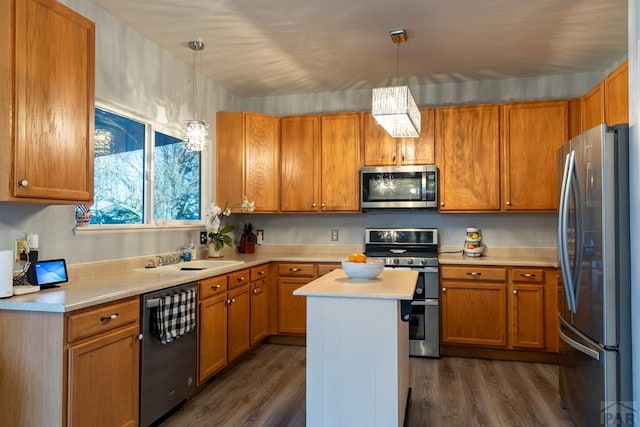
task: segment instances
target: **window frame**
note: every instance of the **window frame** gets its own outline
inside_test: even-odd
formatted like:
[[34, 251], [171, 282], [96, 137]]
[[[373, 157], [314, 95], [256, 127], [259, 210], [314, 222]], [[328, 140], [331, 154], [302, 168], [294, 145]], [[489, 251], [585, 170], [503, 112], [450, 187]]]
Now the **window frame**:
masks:
[[208, 174], [207, 165], [211, 163], [206, 160], [206, 151], [200, 153], [200, 220], [154, 220], [154, 211], [155, 171], [154, 169], [155, 137], [156, 131], [175, 138], [180, 138], [181, 129], [174, 126], [164, 125], [126, 109], [120, 108], [104, 102], [95, 102], [94, 109], [98, 108], [113, 114], [142, 123], [145, 127], [144, 134], [145, 153], [144, 158], [143, 222], [142, 224], [91, 224], [81, 227], [74, 227], [74, 231], [86, 234], [107, 231], [129, 232], [138, 231], [153, 231], [159, 229], [165, 230], [176, 229], [200, 229], [205, 226], [206, 204], [205, 194], [208, 194], [209, 184], [205, 178]]

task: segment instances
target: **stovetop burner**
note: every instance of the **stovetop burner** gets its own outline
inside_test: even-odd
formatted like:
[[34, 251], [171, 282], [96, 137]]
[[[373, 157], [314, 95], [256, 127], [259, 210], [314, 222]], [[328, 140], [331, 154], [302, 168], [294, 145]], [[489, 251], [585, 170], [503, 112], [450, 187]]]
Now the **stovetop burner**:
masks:
[[438, 230], [430, 228], [377, 228], [375, 229], [365, 229], [365, 254], [369, 257], [375, 257], [384, 259], [385, 265], [390, 266], [422, 267], [427, 266], [438, 266]]

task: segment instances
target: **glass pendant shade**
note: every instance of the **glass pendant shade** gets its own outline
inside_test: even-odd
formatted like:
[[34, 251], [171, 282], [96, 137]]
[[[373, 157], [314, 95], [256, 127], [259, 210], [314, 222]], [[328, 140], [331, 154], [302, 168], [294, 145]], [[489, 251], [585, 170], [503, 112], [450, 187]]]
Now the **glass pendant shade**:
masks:
[[420, 134], [421, 121], [420, 112], [408, 86], [398, 86], [396, 87], [374, 88], [372, 94], [372, 115], [381, 126], [393, 137], [418, 137]]
[[182, 145], [186, 149], [192, 151], [203, 151], [207, 149], [209, 141], [208, 136], [208, 130], [209, 126], [205, 120], [186, 120], [184, 123]]

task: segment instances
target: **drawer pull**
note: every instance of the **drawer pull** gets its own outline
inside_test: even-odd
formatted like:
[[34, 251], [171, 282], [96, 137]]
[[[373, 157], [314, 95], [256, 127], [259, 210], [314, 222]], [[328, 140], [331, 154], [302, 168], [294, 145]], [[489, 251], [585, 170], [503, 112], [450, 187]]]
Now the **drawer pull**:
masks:
[[536, 276], [536, 274], [530, 273], [520, 273], [521, 278], [522, 277], [529, 278], [535, 278]]
[[443, 287], [442, 290], [442, 292], [446, 292], [447, 288], [445, 287]]
[[466, 274], [470, 276], [477, 277], [482, 275], [482, 273], [480, 272], [467, 272]]
[[263, 292], [263, 289], [264, 288], [261, 287], [253, 289], [253, 294], [257, 295]]
[[261, 271], [263, 270], [257, 272], [258, 276], [261, 276], [265, 274], [265, 271]]
[[220, 285], [216, 284], [218, 285], [211, 285], [211, 290], [215, 290], [214, 291], [220, 288]]
[[294, 272], [299, 272], [303, 269], [297, 268], [289, 268], [289, 271]]
[[100, 321], [103, 322], [104, 322], [117, 319], [119, 314], [117, 313], [115, 313], [107, 317], [100, 317]]
[[243, 277], [239, 277], [235, 279], [237, 280], [236, 281], [239, 283], [243, 282], [244, 280], [245, 282], [245, 278]]
[[512, 292], [514, 293], [512, 294], [517, 294], [517, 290], [514, 289]]

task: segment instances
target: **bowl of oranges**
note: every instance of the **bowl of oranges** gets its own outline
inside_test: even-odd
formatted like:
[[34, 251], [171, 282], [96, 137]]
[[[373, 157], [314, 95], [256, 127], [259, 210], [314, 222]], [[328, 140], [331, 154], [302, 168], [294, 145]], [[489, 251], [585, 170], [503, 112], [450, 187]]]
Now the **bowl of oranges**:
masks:
[[353, 254], [349, 255], [348, 259], [342, 261], [342, 268], [347, 276], [352, 279], [361, 280], [370, 280], [379, 276], [384, 269], [384, 263], [377, 259], [367, 258], [366, 255], [360, 253], [358, 254]]

